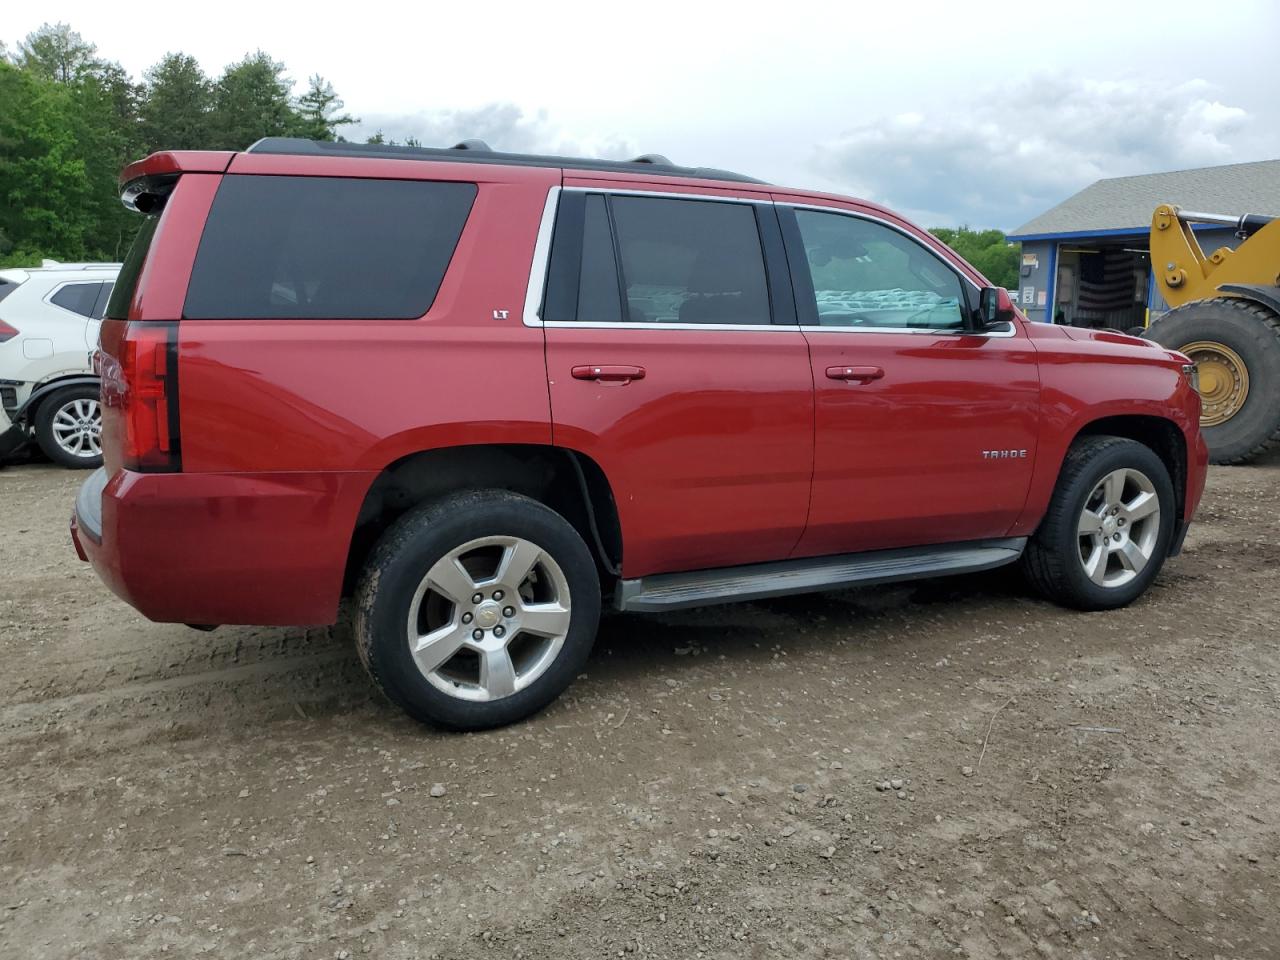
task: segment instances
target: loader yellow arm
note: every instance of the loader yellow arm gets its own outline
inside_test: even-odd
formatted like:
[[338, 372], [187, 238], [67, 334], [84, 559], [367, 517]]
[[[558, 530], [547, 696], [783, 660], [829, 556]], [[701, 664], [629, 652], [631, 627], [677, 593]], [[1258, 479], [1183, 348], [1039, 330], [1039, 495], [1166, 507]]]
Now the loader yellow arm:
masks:
[[[1150, 251], [1153, 272], [1165, 300], [1171, 308], [1193, 301], [1231, 293], [1218, 290], [1225, 284], [1280, 285], [1280, 219], [1250, 216], [1240, 217], [1186, 212], [1171, 204], [1162, 204], [1155, 209], [1150, 234]], [[1249, 236], [1234, 250], [1223, 246], [1206, 256], [1193, 232], [1192, 224], [1198, 222], [1233, 226]]]

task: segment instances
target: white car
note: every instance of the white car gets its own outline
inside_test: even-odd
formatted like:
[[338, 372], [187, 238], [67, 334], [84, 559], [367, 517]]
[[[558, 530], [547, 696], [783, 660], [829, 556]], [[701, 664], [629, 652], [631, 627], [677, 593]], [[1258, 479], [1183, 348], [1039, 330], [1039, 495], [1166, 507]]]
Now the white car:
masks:
[[67, 467], [92, 468], [102, 463], [99, 383], [90, 366], [91, 351], [96, 347], [100, 323], [121, 265], [110, 263], [66, 264], [45, 260], [39, 268], [0, 269], [0, 459], [33, 438], [49, 458]]

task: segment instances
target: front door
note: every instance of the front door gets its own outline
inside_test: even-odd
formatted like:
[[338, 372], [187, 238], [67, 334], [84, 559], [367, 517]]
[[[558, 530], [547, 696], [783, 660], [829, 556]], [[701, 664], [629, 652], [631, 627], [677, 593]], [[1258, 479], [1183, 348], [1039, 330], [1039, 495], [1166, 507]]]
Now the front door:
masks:
[[803, 531], [808, 505], [813, 449], [813, 392], [807, 345], [795, 321], [789, 286], [772, 275], [785, 264], [776, 218], [769, 202], [656, 196], [584, 187], [562, 191], [542, 312], [555, 444], [592, 457], [612, 485], [622, 529], [624, 577], [787, 558]]
[[1026, 499], [1036, 452], [1039, 382], [1035, 351], [1018, 323], [999, 333], [971, 333], [970, 303], [977, 289], [961, 272], [901, 226], [846, 212], [780, 207], [796, 282], [802, 327], [810, 346], [816, 395], [815, 470], [809, 523], [795, 555], [807, 556], [1001, 537], [1012, 527]]

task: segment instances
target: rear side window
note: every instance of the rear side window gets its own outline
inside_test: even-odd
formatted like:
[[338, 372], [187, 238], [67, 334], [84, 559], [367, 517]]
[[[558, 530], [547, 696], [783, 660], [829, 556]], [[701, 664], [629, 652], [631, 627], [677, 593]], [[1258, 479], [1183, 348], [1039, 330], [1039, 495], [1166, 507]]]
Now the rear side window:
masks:
[[87, 282], [83, 283], [72, 283], [61, 286], [50, 298], [50, 302], [62, 308], [87, 318], [92, 316], [102, 288], [102, 282]]
[[13, 281], [0, 279], [0, 300], [2, 300], [17, 289], [21, 284]]
[[610, 200], [621, 263], [628, 317], [633, 322], [769, 324], [771, 319], [768, 291], [759, 233], [753, 207], [737, 203], [613, 195]]
[[213, 203], [198, 250], [183, 312], [190, 319], [408, 319], [423, 316], [433, 303], [478, 190], [470, 183], [332, 178], [231, 175], [224, 178]]
[[117, 276], [116, 282], [106, 306], [105, 316], [109, 319], [122, 320], [128, 319], [128, 312], [142, 267], [159, 223], [160, 216], [159, 212], [144, 219]]

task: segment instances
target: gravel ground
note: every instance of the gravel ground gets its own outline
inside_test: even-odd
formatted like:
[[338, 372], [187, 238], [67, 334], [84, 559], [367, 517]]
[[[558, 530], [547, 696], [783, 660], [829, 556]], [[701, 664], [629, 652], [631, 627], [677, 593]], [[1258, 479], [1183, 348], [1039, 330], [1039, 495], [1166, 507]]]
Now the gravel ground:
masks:
[[1026, 597], [1010, 573], [732, 606], [675, 615], [608, 618], [587, 672], [548, 712], [514, 728], [478, 735], [445, 735], [413, 724], [373, 693], [342, 630], [226, 628], [210, 633], [142, 621], [73, 556], [66, 521], [79, 475], [38, 463], [0, 469], [0, 956], [21, 958], [199, 956], [319, 958], [568, 957], [1263, 957], [1280, 955], [1280, 630], [1280, 459], [1248, 468], [1214, 468], [1198, 525], [1147, 596], [1124, 612], [1078, 615]]

